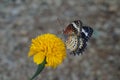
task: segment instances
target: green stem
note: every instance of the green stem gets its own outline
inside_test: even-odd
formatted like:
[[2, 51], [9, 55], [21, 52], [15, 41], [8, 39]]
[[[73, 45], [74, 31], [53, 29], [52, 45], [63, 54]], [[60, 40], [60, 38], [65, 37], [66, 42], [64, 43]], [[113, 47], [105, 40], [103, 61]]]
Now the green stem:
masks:
[[46, 62], [46, 57], [43, 62], [40, 64], [39, 64], [37, 69], [35, 73], [31, 79], [29, 80], [32, 80], [39, 75], [42, 70], [44, 69]]

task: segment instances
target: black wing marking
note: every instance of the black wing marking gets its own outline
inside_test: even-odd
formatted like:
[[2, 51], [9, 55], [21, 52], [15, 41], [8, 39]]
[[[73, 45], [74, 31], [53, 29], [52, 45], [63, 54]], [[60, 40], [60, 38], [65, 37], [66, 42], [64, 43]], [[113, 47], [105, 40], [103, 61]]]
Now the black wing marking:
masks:
[[81, 20], [77, 20], [73, 21], [78, 27], [81, 27], [83, 24]]
[[[70, 53], [75, 55], [78, 54], [76, 55], [82, 54], [83, 54], [83, 53], [87, 46], [87, 43], [90, 37], [92, 36], [93, 30], [92, 28], [87, 26], [83, 26], [82, 29], [85, 30], [81, 32], [81, 36], [78, 36], [78, 48], [74, 51], [73, 51]], [[81, 42], [81, 40], [82, 40], [82, 41]], [[81, 47], [80, 48], [80, 46], [81, 46]]]
[[91, 27], [87, 26], [82, 26], [82, 28], [81, 37], [86, 41], [88, 41], [91, 36], [92, 36], [93, 30]]

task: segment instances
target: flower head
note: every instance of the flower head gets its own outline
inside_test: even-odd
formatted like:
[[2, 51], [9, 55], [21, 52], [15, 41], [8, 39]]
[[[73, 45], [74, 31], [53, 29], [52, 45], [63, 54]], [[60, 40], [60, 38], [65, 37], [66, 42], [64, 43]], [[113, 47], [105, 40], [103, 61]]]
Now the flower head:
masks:
[[66, 55], [66, 48], [64, 43], [60, 38], [53, 34], [47, 33], [49, 34], [44, 34], [39, 36], [34, 39], [32, 39], [32, 43], [30, 47], [30, 51], [28, 55], [29, 56], [33, 56], [33, 59], [36, 64], [41, 64], [44, 60], [46, 57], [46, 66], [56, 67], [60, 64], [61, 64], [64, 59], [65, 59]]

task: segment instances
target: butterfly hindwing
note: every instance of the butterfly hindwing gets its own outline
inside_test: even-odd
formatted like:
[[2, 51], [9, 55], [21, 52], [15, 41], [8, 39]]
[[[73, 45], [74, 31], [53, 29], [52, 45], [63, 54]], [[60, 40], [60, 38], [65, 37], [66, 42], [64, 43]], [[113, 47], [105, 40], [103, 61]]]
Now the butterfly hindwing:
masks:
[[78, 39], [77, 38], [79, 37], [75, 36], [69, 36], [65, 43], [66, 43], [67, 50], [68, 49], [72, 51], [75, 51], [78, 47]]

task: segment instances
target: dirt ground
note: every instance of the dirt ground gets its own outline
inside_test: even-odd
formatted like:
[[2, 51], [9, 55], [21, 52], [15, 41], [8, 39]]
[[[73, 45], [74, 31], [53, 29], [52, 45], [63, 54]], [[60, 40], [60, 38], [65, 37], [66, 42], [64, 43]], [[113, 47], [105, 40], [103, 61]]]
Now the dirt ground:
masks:
[[[71, 55], [68, 52], [67, 57], [63, 63], [55, 69], [49, 68], [45, 68], [42, 72], [35, 80], [120, 80], [120, 0], [0, 0], [0, 80], [28, 80], [34, 73], [37, 67], [36, 64], [33, 63], [32, 58], [28, 58], [29, 47], [31, 43], [31, 39], [34, 38], [39, 35], [45, 33], [53, 33], [58, 35], [59, 36], [58, 32], [63, 30], [71, 21], [80, 19], [83, 23], [85, 25], [91, 26], [94, 30], [94, 31], [93, 35], [88, 44], [87, 48], [84, 53], [84, 55], [75, 56]], [[58, 20], [59, 18], [60, 22]]]

